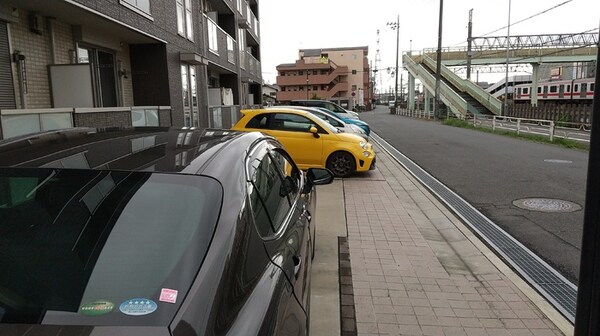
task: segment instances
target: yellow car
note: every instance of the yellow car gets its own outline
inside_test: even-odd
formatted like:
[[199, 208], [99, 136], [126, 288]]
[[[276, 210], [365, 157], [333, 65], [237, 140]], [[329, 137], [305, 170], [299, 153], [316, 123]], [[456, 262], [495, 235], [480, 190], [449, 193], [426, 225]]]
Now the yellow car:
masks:
[[374, 169], [376, 160], [372, 145], [356, 134], [343, 133], [323, 120], [306, 111], [287, 108], [270, 108], [272, 109], [242, 110], [243, 117], [232, 127], [233, 130], [244, 131], [258, 131], [273, 136], [282, 143], [300, 169], [306, 169], [316, 167], [325, 167], [331, 170], [337, 177], [346, 177], [355, 172], [362, 172]]

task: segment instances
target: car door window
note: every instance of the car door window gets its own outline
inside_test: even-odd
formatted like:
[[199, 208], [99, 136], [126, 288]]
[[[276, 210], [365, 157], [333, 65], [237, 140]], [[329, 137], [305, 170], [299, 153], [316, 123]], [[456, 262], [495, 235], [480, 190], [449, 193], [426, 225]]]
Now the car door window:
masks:
[[277, 232], [284, 222], [291, 207], [288, 189], [289, 182], [285, 182], [277, 165], [269, 154], [265, 153], [265, 155], [260, 158], [255, 159], [252, 163], [252, 172], [251, 180], [252, 188], [249, 195], [256, 225], [259, 232], [263, 237], [270, 236]]
[[278, 113], [274, 115], [272, 122], [272, 129], [281, 130], [301, 132], [310, 132], [310, 127], [313, 126], [317, 127], [315, 123], [306, 117], [294, 114]]
[[247, 123], [246, 128], [250, 128], [265, 129], [267, 128], [268, 114], [259, 114], [254, 117]]
[[283, 179], [283, 183], [281, 193], [287, 195], [290, 203], [292, 205], [295, 199], [298, 194], [300, 185], [300, 174], [298, 168], [290, 161], [283, 155], [277, 151], [271, 151], [270, 154], [272, 158], [274, 166], [276, 167]]

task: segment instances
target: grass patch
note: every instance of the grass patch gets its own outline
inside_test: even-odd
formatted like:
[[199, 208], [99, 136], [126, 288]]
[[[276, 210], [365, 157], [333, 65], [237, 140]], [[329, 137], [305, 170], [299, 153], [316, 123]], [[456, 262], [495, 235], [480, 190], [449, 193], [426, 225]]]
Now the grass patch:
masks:
[[548, 136], [544, 136], [540, 135], [523, 133], [517, 134], [516, 131], [499, 130], [495, 130], [485, 127], [475, 127], [472, 123], [459, 119], [451, 118], [443, 120], [443, 125], [472, 129], [483, 132], [523, 139], [535, 142], [542, 143], [553, 144], [561, 147], [589, 151], [589, 144], [579, 142], [573, 140], [555, 137], [553, 141], [550, 141]]

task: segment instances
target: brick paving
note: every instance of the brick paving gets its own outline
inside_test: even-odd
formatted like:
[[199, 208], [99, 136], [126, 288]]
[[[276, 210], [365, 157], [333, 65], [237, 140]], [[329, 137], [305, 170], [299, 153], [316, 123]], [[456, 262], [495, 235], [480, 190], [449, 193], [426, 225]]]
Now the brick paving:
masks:
[[564, 335], [506, 275], [497, 269], [471, 241], [466, 238], [444, 211], [438, 208], [405, 170], [383, 152], [378, 151], [378, 170], [343, 180], [348, 236], [357, 335], [456, 335], [531, 336]]

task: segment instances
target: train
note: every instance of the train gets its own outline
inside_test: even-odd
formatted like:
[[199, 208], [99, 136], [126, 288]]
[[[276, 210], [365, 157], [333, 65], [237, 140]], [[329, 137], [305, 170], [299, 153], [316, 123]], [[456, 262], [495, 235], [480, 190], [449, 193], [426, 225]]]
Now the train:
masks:
[[[565, 80], [542, 81], [538, 83], [537, 94], [537, 98], [539, 102], [570, 102], [587, 104], [591, 104], [594, 98], [595, 78], [582, 78], [584, 79]], [[531, 83], [515, 85], [513, 91], [513, 99], [516, 103], [523, 102], [529, 102], [531, 99]]]

